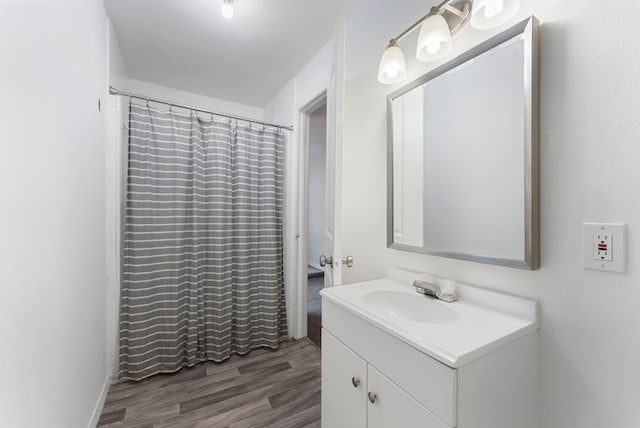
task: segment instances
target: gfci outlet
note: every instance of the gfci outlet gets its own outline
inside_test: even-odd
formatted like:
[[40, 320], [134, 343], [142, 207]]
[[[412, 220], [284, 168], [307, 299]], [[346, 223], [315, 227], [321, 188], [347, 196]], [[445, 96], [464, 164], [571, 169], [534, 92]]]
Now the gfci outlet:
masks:
[[612, 261], [612, 237], [610, 233], [604, 231], [601, 233], [596, 233], [593, 237], [593, 256], [594, 260], [605, 261]]
[[583, 223], [584, 235], [584, 268], [591, 269], [615, 272], [626, 272], [627, 257], [626, 240], [627, 229], [626, 224]]

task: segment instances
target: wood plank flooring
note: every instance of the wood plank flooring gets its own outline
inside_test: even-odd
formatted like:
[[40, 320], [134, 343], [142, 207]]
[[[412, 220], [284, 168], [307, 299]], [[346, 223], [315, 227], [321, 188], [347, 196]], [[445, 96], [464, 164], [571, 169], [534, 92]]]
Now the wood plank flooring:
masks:
[[123, 382], [111, 386], [98, 426], [102, 428], [126, 427], [131, 428], [301, 428], [320, 427], [320, 352], [307, 338], [296, 341], [283, 342], [277, 350], [263, 348], [254, 350], [243, 356], [234, 356], [222, 363], [207, 362], [169, 375], [158, 375], [139, 382]]

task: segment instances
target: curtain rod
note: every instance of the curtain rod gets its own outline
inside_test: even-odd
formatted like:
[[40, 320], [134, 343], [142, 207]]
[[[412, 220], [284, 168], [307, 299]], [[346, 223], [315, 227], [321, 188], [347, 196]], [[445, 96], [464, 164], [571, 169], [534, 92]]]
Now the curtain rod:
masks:
[[118, 90], [112, 87], [109, 87], [109, 93], [112, 95], [119, 95], [155, 103], [164, 104], [170, 106], [177, 107], [200, 112], [212, 114], [216, 116], [224, 117], [238, 120], [246, 122], [268, 126], [293, 131], [295, 127], [291, 126], [287, 126], [261, 121], [240, 116], [232, 115], [204, 109], [189, 105], [181, 104], [136, 94]]

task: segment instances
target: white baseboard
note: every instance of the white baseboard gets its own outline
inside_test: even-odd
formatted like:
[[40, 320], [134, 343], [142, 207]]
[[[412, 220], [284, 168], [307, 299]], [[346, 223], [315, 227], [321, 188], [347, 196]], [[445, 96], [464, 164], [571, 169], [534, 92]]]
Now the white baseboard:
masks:
[[107, 396], [108, 390], [111, 384], [111, 376], [106, 376], [102, 389], [95, 407], [87, 427], [90, 428], [96, 428], [100, 418]]

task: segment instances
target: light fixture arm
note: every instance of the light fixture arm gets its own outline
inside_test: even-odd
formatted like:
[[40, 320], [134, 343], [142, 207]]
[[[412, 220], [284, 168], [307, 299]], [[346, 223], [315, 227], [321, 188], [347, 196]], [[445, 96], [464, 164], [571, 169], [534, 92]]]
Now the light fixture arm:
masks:
[[[412, 25], [406, 29], [400, 34], [396, 37], [390, 40], [396, 45], [403, 39], [416, 29], [428, 18], [434, 14], [438, 12], [439, 8], [436, 6], [431, 8], [430, 12], [421, 18]], [[442, 3], [447, 3], [452, 0], [446, 0]]]
[[[431, 8], [429, 12], [397, 36], [391, 40], [389, 46], [394, 46], [420, 26], [422, 23], [430, 17], [436, 14], [440, 14], [444, 16], [448, 23], [451, 31], [451, 35], [455, 35], [468, 21], [471, 15], [471, 6], [472, 4], [470, 0], [455, 1], [453, 0], [444, 0], [439, 4]], [[445, 12], [448, 12], [451, 17], [446, 16]], [[450, 18], [455, 16], [455, 19]]]
[[464, 18], [465, 16], [465, 12], [454, 7], [449, 4], [448, 4], [443, 7], [443, 8], [447, 10], [449, 12], [454, 14], [461, 18]]

